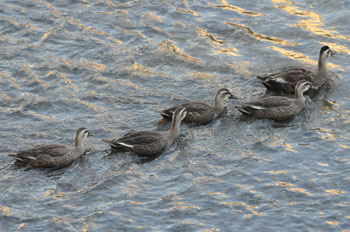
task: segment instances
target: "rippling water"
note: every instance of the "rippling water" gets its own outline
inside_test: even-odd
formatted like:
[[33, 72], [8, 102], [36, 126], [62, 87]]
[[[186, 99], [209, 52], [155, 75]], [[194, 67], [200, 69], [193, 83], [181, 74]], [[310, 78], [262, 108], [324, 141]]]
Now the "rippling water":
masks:
[[[345, 231], [350, 229], [350, 161], [349, 157], [350, 141], [349, 45], [350, 35], [349, 1], [298, 1], [276, 0], [240, 1], [101, 1], [77, 0], [63, 1], [1, 0], [0, 5], [0, 132], [0, 192], [0, 231], [226, 231]], [[255, 77], [270, 70], [298, 64], [312, 66], [316, 65], [319, 48], [328, 44], [338, 55], [330, 60], [329, 68], [341, 77], [338, 84], [322, 99], [308, 100], [306, 108], [290, 122], [278, 123], [266, 120], [243, 119], [233, 108], [234, 102], [227, 102], [227, 115], [206, 126], [194, 127], [183, 126], [181, 139], [155, 160], [143, 163], [136, 157], [125, 154], [108, 155], [101, 139], [118, 137], [128, 132], [141, 129], [166, 130], [170, 125], [157, 125], [161, 117], [154, 111], [191, 100], [212, 102], [217, 88], [227, 87], [244, 102], [265, 95], [265, 90]], [[96, 135], [89, 140], [96, 150], [68, 167], [57, 170], [13, 170], [13, 160], [7, 154], [42, 143], [55, 143], [72, 144], [75, 129], [83, 125]]]

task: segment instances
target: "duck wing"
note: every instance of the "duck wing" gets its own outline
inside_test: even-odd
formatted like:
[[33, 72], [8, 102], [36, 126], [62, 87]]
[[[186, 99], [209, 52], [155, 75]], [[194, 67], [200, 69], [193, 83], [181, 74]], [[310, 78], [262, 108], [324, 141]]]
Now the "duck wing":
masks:
[[266, 97], [255, 101], [249, 102], [239, 106], [235, 106], [235, 108], [241, 112], [241, 113], [250, 115], [254, 115], [258, 117], [265, 115], [268, 111], [269, 112], [279, 111], [280, 108], [285, 108], [291, 106], [292, 102], [292, 100], [284, 97], [276, 96], [272, 96], [270, 97]]
[[296, 84], [299, 80], [307, 80], [312, 82], [313, 73], [311, 71], [301, 68], [294, 68], [292, 69], [288, 69], [275, 73], [265, 76], [259, 76], [257, 77], [263, 84], [266, 88], [272, 91], [277, 91], [275, 92], [283, 91], [289, 93], [294, 93]]
[[212, 108], [208, 105], [204, 103], [196, 102], [191, 103], [193, 104], [188, 104], [188, 106], [184, 108], [186, 108], [187, 114], [184, 120], [185, 122], [194, 123], [207, 123], [211, 121], [214, 118], [215, 114]]
[[135, 153], [141, 156], [150, 156], [158, 154], [165, 149], [168, 144], [168, 140], [159, 132], [147, 131], [141, 131], [129, 133], [122, 137], [117, 139], [109, 140], [102, 140], [107, 143], [114, 149], [123, 151], [127, 151]]
[[177, 106], [174, 106], [170, 108], [164, 110], [158, 111], [157, 112], [161, 114], [163, 117], [169, 120], [172, 120], [172, 117], [174, 113], [178, 106], [179, 108], [181, 105]]
[[258, 106], [266, 108], [278, 107], [289, 106], [292, 104], [292, 98], [288, 98], [280, 96], [269, 96], [271, 97], [266, 97], [259, 99], [258, 100], [246, 103], [244, 105]]
[[169, 108], [160, 112], [163, 117], [169, 119], [171, 119], [173, 114], [177, 108], [181, 107], [182, 108], [186, 108], [187, 114], [183, 121], [183, 122], [188, 123], [198, 123], [203, 124], [208, 123], [213, 119], [215, 115], [213, 109], [208, 105], [204, 103], [200, 102], [190, 102]]
[[139, 144], [139, 145], [152, 143], [153, 142], [157, 140], [162, 138], [161, 134], [159, 132], [149, 131], [140, 131], [138, 132], [132, 132], [127, 134], [120, 138], [115, 140], [118, 144], [120, 142], [125, 143], [130, 145], [134, 145]]
[[62, 157], [66, 155], [72, 151], [64, 145], [56, 144], [48, 144], [46, 145], [39, 145], [31, 149], [21, 151], [15, 154], [10, 154], [9, 156], [14, 158], [19, 162], [28, 164], [30, 166], [55, 166], [54, 159], [57, 158]]

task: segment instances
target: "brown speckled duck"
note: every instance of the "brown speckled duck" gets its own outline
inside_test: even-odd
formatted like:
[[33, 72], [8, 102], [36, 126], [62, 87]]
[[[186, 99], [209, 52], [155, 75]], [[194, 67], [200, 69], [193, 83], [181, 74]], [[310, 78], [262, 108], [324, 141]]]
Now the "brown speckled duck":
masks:
[[173, 114], [177, 108], [186, 108], [187, 114], [183, 121], [186, 123], [205, 124], [209, 123], [223, 113], [224, 109], [225, 111], [224, 101], [227, 96], [230, 98], [236, 98], [229, 90], [225, 88], [220, 88], [217, 92], [215, 96], [215, 102], [213, 107], [205, 103], [199, 102], [190, 102], [179, 105], [160, 111], [159, 112], [163, 117], [167, 119], [171, 119]]
[[305, 105], [305, 98], [303, 94], [306, 91], [310, 88], [310, 83], [304, 80], [300, 80], [297, 84], [295, 92], [295, 98], [290, 98], [279, 96], [271, 96], [262, 98], [252, 102], [249, 102], [239, 106], [235, 106], [235, 108], [245, 115], [249, 115], [259, 119], [265, 118], [280, 121], [289, 119], [296, 115]]
[[59, 144], [47, 144], [35, 146], [34, 148], [27, 150], [21, 151], [16, 154], [10, 154], [10, 156], [16, 159], [16, 163], [20, 165], [28, 168], [45, 167], [58, 167], [65, 166], [71, 163], [87, 151], [86, 147], [84, 146], [84, 142], [87, 137], [91, 135], [86, 128], [82, 127], [76, 131], [74, 141], [75, 139], [75, 147], [69, 147]]
[[328, 57], [335, 55], [335, 52], [331, 50], [328, 46], [324, 46], [320, 49], [318, 63], [318, 68], [315, 72], [301, 68], [296, 68], [288, 69], [275, 73], [265, 76], [259, 76], [257, 77], [267, 89], [277, 92], [295, 93], [295, 87], [298, 81], [303, 80], [309, 81], [313, 87], [313, 91], [317, 91], [319, 88], [328, 83], [331, 82], [330, 76], [327, 67]]
[[172, 125], [170, 130], [161, 132], [157, 131], [142, 131], [129, 133], [118, 139], [108, 140], [102, 140], [109, 144], [114, 151], [131, 152], [143, 157], [158, 155], [170, 144], [172, 143], [174, 139], [178, 137], [180, 133], [180, 127], [181, 121], [185, 118], [186, 114], [186, 108], [178, 108], [173, 115], [172, 120]]

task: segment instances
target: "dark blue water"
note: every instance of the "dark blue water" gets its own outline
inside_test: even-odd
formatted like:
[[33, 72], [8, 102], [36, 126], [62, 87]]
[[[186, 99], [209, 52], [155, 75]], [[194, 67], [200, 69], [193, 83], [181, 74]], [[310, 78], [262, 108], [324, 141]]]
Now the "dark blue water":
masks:
[[[0, 231], [346, 231], [350, 230], [350, 126], [350, 86], [349, 75], [350, 5], [348, 1], [289, 1], [285, 0], [233, 1], [94, 1], [82, 0], [60, 1], [26, 1], [2, 0], [0, 4], [0, 193]], [[253, 100], [265, 95], [265, 90], [255, 77], [268, 71], [293, 65], [316, 66], [319, 49], [328, 44], [338, 55], [330, 59], [329, 68], [342, 78], [323, 98], [307, 100], [305, 109], [290, 122], [278, 123], [267, 120], [242, 119], [234, 107], [235, 101], [227, 101], [228, 113], [207, 126], [189, 127], [182, 125], [182, 137], [164, 153], [152, 161], [144, 163], [134, 156], [126, 154], [108, 155], [108, 147], [101, 139], [116, 138], [134, 130], [166, 130], [170, 125], [157, 125], [161, 118], [155, 111], [188, 101], [199, 100], [211, 103], [218, 88], [227, 87], [240, 98], [238, 102]], [[89, 140], [95, 150], [68, 167], [57, 170], [13, 170], [13, 161], [8, 154], [43, 143], [73, 144], [74, 131], [83, 125], [96, 135]]]

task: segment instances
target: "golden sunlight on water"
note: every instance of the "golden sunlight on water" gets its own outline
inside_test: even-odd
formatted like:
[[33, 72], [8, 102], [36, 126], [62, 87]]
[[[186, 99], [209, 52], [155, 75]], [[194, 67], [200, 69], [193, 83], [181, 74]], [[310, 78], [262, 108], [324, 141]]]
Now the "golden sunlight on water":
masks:
[[252, 16], [261, 16], [264, 14], [260, 13], [254, 12], [247, 10], [244, 9], [238, 6], [231, 4], [230, 4], [225, 0], [221, 0], [222, 5], [215, 5], [209, 2], [208, 3], [209, 6], [214, 7], [222, 8], [226, 10], [230, 10], [241, 14], [246, 14]]
[[323, 17], [321, 14], [314, 12], [316, 11], [312, 11], [301, 9], [299, 8], [301, 7], [296, 6], [294, 2], [287, 0], [270, 0], [277, 5], [275, 5], [275, 7], [281, 9], [285, 11], [291, 15], [299, 16], [308, 19], [305, 19], [299, 20], [297, 24], [290, 26], [294, 26], [299, 27], [307, 31], [310, 31], [318, 35], [326, 36], [328, 37], [346, 40], [349, 40], [350, 37], [345, 36], [340, 34], [340, 33], [335, 30], [329, 30], [324, 28], [325, 26], [324, 22]]
[[269, 36], [261, 34], [255, 32], [247, 26], [231, 22], [225, 22], [228, 24], [237, 27], [239, 27], [247, 31], [249, 35], [253, 36], [254, 37], [259, 40], [265, 40], [278, 44], [286, 46], [292, 46], [299, 45], [296, 43], [290, 43], [285, 40], [274, 37]]

